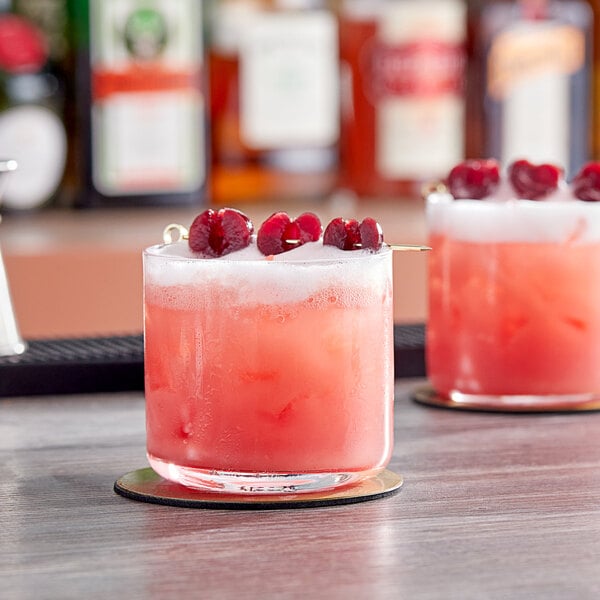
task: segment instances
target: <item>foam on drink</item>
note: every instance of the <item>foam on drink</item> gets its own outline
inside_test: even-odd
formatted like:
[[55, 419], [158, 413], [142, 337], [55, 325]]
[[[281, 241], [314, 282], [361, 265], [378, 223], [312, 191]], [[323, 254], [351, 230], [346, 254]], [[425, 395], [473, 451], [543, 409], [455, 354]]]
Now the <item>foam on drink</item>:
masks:
[[502, 195], [491, 196], [483, 200], [454, 199], [449, 193], [432, 193], [427, 200], [427, 217], [429, 229], [432, 234], [443, 233], [453, 239], [477, 243], [504, 242], [553, 243], [584, 244], [600, 242], [600, 203], [584, 202], [577, 199], [561, 190], [553, 196], [541, 201], [519, 199], [514, 196], [507, 198]]
[[370, 304], [388, 292], [387, 287], [388, 277], [381, 277], [387, 263], [380, 259], [382, 255], [393, 251], [385, 246], [376, 253], [368, 250], [346, 251], [317, 242], [309, 242], [282, 254], [266, 257], [258, 251], [254, 239], [248, 247], [221, 257], [204, 259], [193, 253], [185, 241], [151, 247], [147, 252], [153, 256], [164, 257], [164, 261], [157, 260], [147, 265], [145, 275], [147, 284], [151, 284], [150, 293], [163, 296], [175, 306], [178, 301], [201, 303], [202, 295], [197, 293], [171, 296], [169, 289], [175, 286], [189, 286], [207, 289], [217, 286], [226, 290], [228, 302], [246, 304], [299, 302], [310, 298], [315, 304], [331, 302], [328, 290], [336, 289], [336, 302], [344, 306], [362, 306]]

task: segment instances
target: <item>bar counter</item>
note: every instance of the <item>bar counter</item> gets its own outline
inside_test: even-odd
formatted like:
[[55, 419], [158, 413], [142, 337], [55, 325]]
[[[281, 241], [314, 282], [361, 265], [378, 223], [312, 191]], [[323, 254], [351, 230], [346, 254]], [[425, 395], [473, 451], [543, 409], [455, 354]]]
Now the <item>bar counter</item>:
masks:
[[413, 403], [410, 393], [425, 380], [409, 379], [397, 381], [394, 455], [389, 468], [404, 477], [404, 486], [394, 495], [357, 504], [316, 508], [265, 510], [223, 510], [168, 507], [129, 500], [114, 493], [112, 484], [123, 474], [145, 466], [144, 395], [137, 392], [0, 399], [0, 597], [7, 600], [27, 598], [255, 598], [560, 599], [600, 598], [600, 414], [495, 414], [431, 408]]
[[[34, 339], [139, 333], [142, 328], [142, 249], [161, 242], [164, 226], [175, 221], [188, 227], [197, 214], [207, 207], [188, 207], [120, 208], [80, 211], [52, 209], [22, 214], [6, 213], [0, 226], [0, 242], [19, 326], [24, 339]], [[317, 212], [324, 224], [336, 216], [361, 219], [369, 215], [381, 222], [387, 242], [421, 244], [426, 242], [424, 204], [419, 200], [377, 201], [360, 201], [344, 197], [336, 197], [323, 202], [267, 203], [237, 206], [251, 217], [256, 227], [273, 212], [284, 210], [294, 217], [305, 211]], [[394, 318], [397, 323], [423, 322], [426, 317], [426, 255], [396, 252], [394, 258]]]

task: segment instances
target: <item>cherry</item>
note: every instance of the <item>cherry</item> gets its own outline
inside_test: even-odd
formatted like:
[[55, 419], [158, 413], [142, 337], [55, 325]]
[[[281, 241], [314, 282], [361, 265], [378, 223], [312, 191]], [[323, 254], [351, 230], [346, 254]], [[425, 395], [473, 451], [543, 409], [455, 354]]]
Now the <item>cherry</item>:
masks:
[[513, 188], [520, 198], [535, 200], [539, 200], [545, 197], [557, 189], [559, 182], [563, 175], [562, 169], [555, 165], [546, 163], [535, 165], [526, 160], [517, 160], [508, 167], [508, 177]]
[[377, 221], [370, 217], [366, 217], [359, 225], [359, 231], [361, 240], [362, 248], [365, 249], [379, 250], [383, 243], [383, 232], [381, 227]]
[[322, 232], [322, 227], [320, 219], [315, 214], [310, 212], [307, 212], [300, 215], [295, 219], [295, 223], [300, 227], [301, 235], [302, 242], [311, 241], [318, 241]]
[[571, 186], [574, 196], [581, 200], [588, 201], [600, 201], [600, 162], [593, 162], [585, 165], [577, 174], [572, 181]]
[[332, 219], [325, 229], [322, 242], [326, 245], [332, 245], [344, 250], [353, 250], [360, 247], [360, 239], [359, 224], [357, 220], [353, 219], [346, 220], [340, 217]]
[[197, 216], [190, 227], [188, 243], [192, 251], [201, 253], [208, 257], [219, 257], [241, 249], [248, 246], [253, 229], [252, 223], [248, 217], [240, 211], [229, 208], [223, 208], [216, 211], [209, 208]]
[[321, 234], [321, 222], [315, 214], [309, 212], [301, 214], [293, 221], [286, 212], [276, 212], [263, 222], [257, 234], [257, 248], [266, 256], [283, 253], [311, 241], [317, 241]]
[[380, 249], [383, 243], [383, 234], [380, 225], [373, 219], [369, 217], [365, 218], [361, 223], [354, 219], [345, 220], [339, 217], [332, 220], [326, 228], [323, 237], [323, 244], [335, 246], [343, 250], [367, 249], [376, 250]]
[[498, 186], [500, 181], [500, 170], [498, 162], [493, 159], [470, 159], [457, 164], [450, 172], [446, 180], [446, 184], [451, 195], [456, 199], [481, 199], [492, 194]]

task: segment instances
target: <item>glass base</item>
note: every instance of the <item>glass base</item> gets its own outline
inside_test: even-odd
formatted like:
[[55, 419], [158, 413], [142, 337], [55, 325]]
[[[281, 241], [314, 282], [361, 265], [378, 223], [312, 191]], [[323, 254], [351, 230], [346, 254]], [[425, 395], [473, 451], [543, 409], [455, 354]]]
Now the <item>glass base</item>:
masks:
[[164, 478], [188, 487], [205, 491], [239, 494], [290, 494], [328, 490], [354, 484], [380, 473], [384, 468], [352, 472], [278, 473], [264, 473], [221, 471], [196, 468], [177, 465], [147, 454], [148, 460], [153, 470]]
[[482, 394], [468, 394], [454, 390], [447, 395], [438, 394], [431, 386], [425, 386], [415, 390], [414, 399], [420, 403], [435, 406], [472, 410], [506, 412], [559, 412], [592, 411], [600, 410], [600, 393], [557, 394], [553, 395], [504, 395]]
[[365, 478], [355, 485], [345, 485], [337, 489], [299, 494], [238, 494], [216, 493], [186, 487], [165, 479], [153, 471], [150, 466], [127, 473], [114, 482], [114, 492], [132, 500], [176, 507], [243, 510], [300, 509], [350, 504], [382, 498], [398, 492], [403, 484], [403, 478], [394, 472], [384, 469], [372, 476]]

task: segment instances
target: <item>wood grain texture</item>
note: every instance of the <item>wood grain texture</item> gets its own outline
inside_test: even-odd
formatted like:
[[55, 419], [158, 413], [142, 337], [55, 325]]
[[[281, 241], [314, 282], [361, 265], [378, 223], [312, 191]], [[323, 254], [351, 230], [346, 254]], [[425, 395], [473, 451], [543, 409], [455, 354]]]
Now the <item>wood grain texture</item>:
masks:
[[410, 401], [409, 392], [420, 382], [407, 380], [397, 385], [395, 451], [390, 467], [405, 477], [404, 489], [395, 496], [362, 504], [302, 510], [240, 511], [182, 509], [129, 501], [113, 493], [112, 484], [121, 474], [146, 465], [144, 450], [144, 407], [142, 394], [0, 399], [0, 597], [4, 599], [55, 598], [172, 598], [178, 594], [201, 598], [512, 599], [597, 599], [600, 593], [600, 413], [521, 415], [470, 413], [423, 407]]

